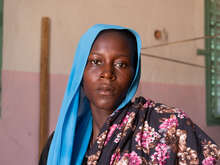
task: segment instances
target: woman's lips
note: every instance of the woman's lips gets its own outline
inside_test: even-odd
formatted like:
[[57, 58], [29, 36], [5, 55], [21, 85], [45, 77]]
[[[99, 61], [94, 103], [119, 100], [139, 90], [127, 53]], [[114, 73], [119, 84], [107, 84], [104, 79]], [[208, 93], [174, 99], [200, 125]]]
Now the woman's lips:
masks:
[[114, 88], [110, 86], [100, 86], [101, 87], [98, 87], [97, 91], [99, 92], [97, 93], [103, 96], [113, 96], [114, 90]]

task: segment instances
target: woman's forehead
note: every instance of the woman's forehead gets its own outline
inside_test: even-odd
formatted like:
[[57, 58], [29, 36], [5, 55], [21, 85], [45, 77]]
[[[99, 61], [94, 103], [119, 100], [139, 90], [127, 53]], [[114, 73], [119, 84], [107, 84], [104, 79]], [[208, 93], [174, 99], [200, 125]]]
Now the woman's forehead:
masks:
[[104, 30], [99, 33], [96, 38], [96, 39], [104, 36], [106, 37], [110, 36], [114, 36], [118, 38], [123, 38], [123, 39], [128, 41], [133, 39], [134, 40], [136, 41], [136, 39], [132, 32], [131, 32], [127, 30], [110, 29], [109, 29], [105, 30]]
[[136, 55], [137, 51], [136, 53], [137, 50], [136, 47], [137, 47], [136, 43], [136, 39], [132, 33], [127, 30], [115, 30], [111, 29], [109, 30], [105, 30], [100, 32], [96, 38], [93, 44], [92, 48], [99, 46], [105, 45], [106, 46], [113, 44], [123, 45], [124, 49], [129, 49], [132, 53], [134, 50]]
[[129, 44], [129, 41], [125, 38], [123, 36], [119, 35], [118, 34], [113, 32], [114, 33], [104, 33], [99, 36], [95, 41], [93, 45], [92, 49], [101, 49], [99, 48], [105, 49], [103, 48], [108, 49], [114, 49], [118, 50], [117, 49], [121, 51], [131, 51], [131, 44]]

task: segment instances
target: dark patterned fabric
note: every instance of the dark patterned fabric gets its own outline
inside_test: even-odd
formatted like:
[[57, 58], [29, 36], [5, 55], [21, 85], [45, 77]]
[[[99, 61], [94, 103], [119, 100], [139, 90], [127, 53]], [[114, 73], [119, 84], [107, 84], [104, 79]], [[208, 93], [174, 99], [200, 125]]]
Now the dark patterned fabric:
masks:
[[196, 125], [192, 122], [182, 110], [157, 103], [151, 100], [140, 97], [135, 99], [135, 103], [130, 103], [124, 108], [122, 110], [116, 111], [108, 118], [100, 132], [93, 146], [88, 149], [83, 164], [94, 165], [139, 165], [143, 164], [148, 165], [166, 165], [178, 164], [182, 165], [197, 164], [210, 165], [215, 164], [220, 157], [220, 151], [217, 145]]
[[54, 131], [49, 137], [47, 142], [43, 149], [43, 150], [40, 157], [39, 164], [40, 165], [46, 165], [47, 163], [47, 159], [50, 146], [54, 133]]

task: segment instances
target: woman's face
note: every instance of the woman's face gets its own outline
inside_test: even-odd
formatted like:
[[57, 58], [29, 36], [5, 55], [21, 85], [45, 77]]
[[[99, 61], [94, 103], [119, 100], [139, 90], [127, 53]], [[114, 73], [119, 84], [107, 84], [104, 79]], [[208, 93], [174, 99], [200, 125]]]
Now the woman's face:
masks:
[[134, 66], [135, 66], [133, 58], [134, 55], [131, 44], [127, 39], [127, 38], [118, 32], [108, 32], [108, 31], [99, 35], [99, 37], [95, 41], [89, 55], [83, 77], [83, 87], [84, 91], [90, 102], [91, 110], [100, 109], [107, 110], [113, 112], [117, 108], [124, 98], [133, 79], [134, 74], [135, 70]]

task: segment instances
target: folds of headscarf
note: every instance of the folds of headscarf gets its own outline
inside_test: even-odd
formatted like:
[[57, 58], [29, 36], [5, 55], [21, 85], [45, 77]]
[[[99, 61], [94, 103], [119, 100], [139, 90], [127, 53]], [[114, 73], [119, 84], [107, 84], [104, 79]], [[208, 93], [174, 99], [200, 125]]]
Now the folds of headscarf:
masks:
[[87, 61], [92, 45], [96, 38], [99, 33], [104, 30], [111, 29], [116, 29], [120, 30], [125, 29], [129, 30], [136, 37], [137, 45], [137, 54], [138, 58], [136, 72], [130, 87], [125, 98], [122, 102], [117, 109], [123, 108], [134, 96], [138, 87], [139, 82], [140, 78], [140, 62], [141, 40], [137, 32], [134, 31], [134, 30], [114, 25], [98, 24], [91, 27], [81, 38], [77, 47], [72, 68], [65, 93], [60, 112], [54, 135], [50, 146], [48, 158], [47, 165], [68, 165], [72, 164], [76, 165], [80, 165], [82, 162], [87, 149], [92, 131], [92, 116], [88, 100], [84, 97], [80, 97], [80, 86], [84, 71]]

